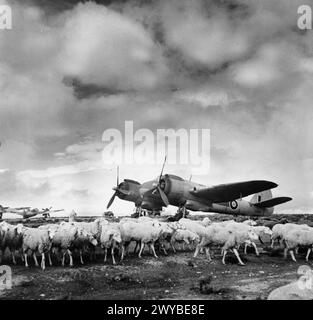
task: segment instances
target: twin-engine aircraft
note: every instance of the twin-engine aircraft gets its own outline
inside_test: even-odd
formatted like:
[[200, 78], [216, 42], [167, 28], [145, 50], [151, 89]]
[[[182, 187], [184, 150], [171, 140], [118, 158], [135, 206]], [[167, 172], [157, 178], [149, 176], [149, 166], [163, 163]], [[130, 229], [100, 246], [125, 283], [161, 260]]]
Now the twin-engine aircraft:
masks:
[[[135, 180], [126, 179], [119, 184], [119, 174], [117, 180], [117, 186], [112, 189], [115, 191], [107, 206], [108, 209], [113, 202], [115, 197], [134, 203], [139, 214], [143, 208], [150, 211], [161, 211], [164, 206], [172, 205], [178, 207], [178, 212], [185, 216], [186, 210], [250, 216], [270, 216], [274, 211], [274, 206], [290, 201], [293, 198], [287, 197], [272, 197], [271, 189], [275, 188], [279, 185], [273, 182], [264, 180], [255, 180], [208, 186], [196, 183], [171, 174], [163, 174], [165, 161], [159, 178], [141, 184]], [[254, 194], [250, 201], [243, 200], [242, 198]]]

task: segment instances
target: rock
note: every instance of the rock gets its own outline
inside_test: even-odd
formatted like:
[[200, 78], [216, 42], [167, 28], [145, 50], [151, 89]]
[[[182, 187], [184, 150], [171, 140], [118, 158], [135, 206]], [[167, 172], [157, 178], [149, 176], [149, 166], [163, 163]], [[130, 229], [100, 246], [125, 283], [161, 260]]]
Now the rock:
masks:
[[212, 293], [213, 289], [211, 285], [212, 277], [211, 275], [207, 277], [204, 277], [200, 278], [199, 283], [199, 285], [200, 293], [204, 294], [208, 294]]
[[267, 299], [270, 300], [313, 300], [313, 294], [312, 279], [308, 279], [304, 280], [299, 279], [299, 280], [291, 283], [287, 285], [277, 288], [270, 293]]
[[191, 267], [195, 267], [195, 265], [192, 260], [188, 260], [187, 265]]
[[115, 275], [114, 279], [113, 277], [114, 281], [121, 281], [121, 277], [117, 275], [116, 277]]

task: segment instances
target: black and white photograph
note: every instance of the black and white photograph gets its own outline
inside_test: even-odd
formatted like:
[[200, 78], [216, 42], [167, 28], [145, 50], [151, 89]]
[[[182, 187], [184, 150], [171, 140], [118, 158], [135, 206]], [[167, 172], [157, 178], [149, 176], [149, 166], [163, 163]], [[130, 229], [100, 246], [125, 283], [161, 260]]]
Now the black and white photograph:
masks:
[[[6, 300], [91, 300], [112, 301], [101, 310], [104, 317], [112, 316], [185, 315], [209, 316], [208, 310], [200, 301], [218, 300], [313, 300], [313, 0], [22, 0], [0, 0], [0, 304]], [[149, 310], [139, 306], [138, 301], [160, 301]]]

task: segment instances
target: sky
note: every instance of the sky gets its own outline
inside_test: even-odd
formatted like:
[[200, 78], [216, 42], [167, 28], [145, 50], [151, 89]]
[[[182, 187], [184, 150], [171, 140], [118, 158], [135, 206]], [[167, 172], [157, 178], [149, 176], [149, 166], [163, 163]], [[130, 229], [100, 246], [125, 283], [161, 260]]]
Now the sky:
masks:
[[[116, 166], [105, 164], [102, 157], [103, 146], [102, 133], [111, 127], [124, 132], [125, 121], [133, 121], [135, 130], [146, 128], [155, 133], [157, 129], [211, 129], [210, 172], [194, 175], [191, 180], [208, 185], [246, 180], [265, 179], [276, 182], [280, 186], [273, 190], [274, 196], [290, 196], [294, 200], [276, 208], [276, 212], [295, 213], [313, 213], [313, 145], [311, 137], [313, 116], [312, 110], [313, 92], [313, 30], [302, 31], [297, 27], [298, 7], [304, 3], [299, 0], [223, 0], [112, 1], [82, 2], [71, 0], [57, 1], [8, 1], [0, 0], [0, 4], [10, 4], [13, 13], [12, 30], [0, 30], [0, 203], [5, 206], [21, 206], [65, 208], [68, 212], [73, 209], [81, 215], [96, 215], [104, 212], [116, 181]], [[120, 179], [129, 178], [144, 182], [159, 175], [162, 163], [152, 164], [120, 164]], [[188, 179], [191, 173], [190, 166], [168, 164], [164, 170]], [[130, 214], [133, 210], [133, 204], [117, 199], [111, 208], [116, 214]]]

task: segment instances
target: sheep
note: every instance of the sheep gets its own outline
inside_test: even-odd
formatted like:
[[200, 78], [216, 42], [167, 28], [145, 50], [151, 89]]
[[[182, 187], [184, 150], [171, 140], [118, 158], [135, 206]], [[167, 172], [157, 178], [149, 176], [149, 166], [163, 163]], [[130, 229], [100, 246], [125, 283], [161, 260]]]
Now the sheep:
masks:
[[[109, 222], [104, 218], [99, 218], [91, 222], [75, 222], [75, 225], [80, 227], [82, 228], [93, 235], [93, 237], [98, 241], [96, 242], [100, 243], [100, 239], [102, 226], [107, 225]], [[95, 245], [94, 247], [91, 243], [88, 247], [88, 248], [90, 252], [90, 260], [95, 260]]]
[[170, 241], [172, 236], [175, 231], [178, 224], [176, 224], [172, 225], [171, 223], [167, 222], [160, 222], [160, 226], [161, 230], [158, 240], [157, 239], [156, 243], [159, 244], [165, 254], [167, 255], [167, 253], [165, 244], [167, 241], [170, 245]]
[[213, 244], [223, 245], [222, 252], [223, 256], [222, 263], [225, 264], [225, 258], [228, 250], [232, 250], [236, 256], [238, 260], [240, 265], [245, 265], [240, 258], [237, 248], [242, 244], [246, 242], [251, 243], [251, 240], [257, 240], [258, 238], [257, 234], [245, 225], [240, 224], [239, 223], [237, 227], [235, 224], [230, 224], [229, 226], [225, 226], [213, 225], [207, 227], [206, 232], [206, 236], [202, 238], [200, 243], [197, 246], [193, 257], [197, 257], [199, 250], [204, 247], [206, 248], [206, 254], [211, 262], [211, 257], [209, 251], [209, 246]]
[[276, 240], [280, 242], [281, 245], [282, 243], [282, 242], [286, 234], [287, 234], [293, 230], [296, 229], [301, 229], [299, 230], [310, 228], [310, 227], [304, 224], [298, 225], [300, 224], [287, 223], [285, 224], [278, 224], [274, 225], [272, 229], [271, 244], [271, 248], [273, 248]]
[[271, 242], [271, 248], [274, 248], [274, 245], [275, 241], [278, 241], [279, 243], [283, 236], [283, 230], [285, 226], [286, 225], [280, 224], [275, 224], [272, 229]]
[[137, 218], [123, 217], [125, 218], [123, 218], [119, 221], [119, 225], [120, 224], [131, 222], [138, 223], [141, 221]]
[[160, 235], [162, 230], [161, 228], [161, 224], [155, 221], [151, 222], [147, 222], [139, 223], [130, 221], [128, 222], [124, 222], [119, 224], [121, 232], [122, 240], [122, 252], [121, 261], [123, 260], [127, 247], [131, 241], [136, 241], [141, 243], [139, 252], [138, 257], [141, 258], [141, 255], [144, 248], [145, 244], [149, 244], [155, 258], [158, 258], [155, 251], [154, 244], [158, 239]]
[[[82, 228], [93, 235], [98, 241], [100, 240], [101, 230], [101, 225], [106, 223], [107, 221], [104, 219], [96, 219], [95, 221], [91, 222], [75, 222], [74, 225], [75, 225]], [[105, 220], [106, 222], [104, 222]]]
[[212, 223], [210, 219], [207, 217], [206, 217], [201, 221], [198, 220], [197, 222], [202, 225], [206, 227], [207, 226], [211, 224]]
[[38, 227], [38, 229], [45, 230], [56, 230], [60, 227], [59, 226], [58, 224], [44, 224], [46, 225], [42, 225]]
[[72, 222], [76, 221], [77, 217], [77, 214], [73, 209], [69, 215], [68, 220], [68, 222]]
[[2, 262], [3, 251], [2, 248], [2, 242], [4, 238], [5, 233], [5, 229], [2, 229], [2, 226], [5, 224], [1, 223], [0, 224], [0, 265]]
[[54, 236], [52, 240], [52, 244], [53, 248], [60, 249], [61, 249], [63, 257], [62, 258], [62, 266], [64, 266], [65, 262], [65, 258], [66, 252], [69, 256], [70, 260], [70, 264], [71, 268], [73, 265], [73, 261], [71, 249], [73, 248], [73, 244], [75, 240], [78, 236], [79, 228], [73, 224], [71, 223], [66, 222], [62, 222], [57, 229]]
[[249, 219], [242, 222], [242, 223], [247, 225], [250, 226], [255, 226], [258, 224], [253, 220]]
[[185, 230], [186, 230], [186, 227], [182, 225], [179, 221], [175, 221], [173, 222], [167, 222], [171, 229], [172, 228], [174, 230], [180, 229]]
[[188, 230], [192, 232], [197, 234], [200, 238], [200, 240], [204, 237], [206, 236], [207, 229], [205, 228], [208, 228], [204, 226], [195, 221], [189, 219], [183, 218], [179, 220], [179, 223]]
[[141, 217], [137, 218], [138, 222], [142, 222], [153, 221], [157, 220], [157, 219], [146, 216], [139, 216]]
[[170, 241], [171, 246], [174, 252], [176, 252], [175, 247], [175, 243], [178, 242], [182, 242], [184, 246], [185, 242], [189, 247], [191, 250], [190, 245], [192, 243], [197, 243], [200, 241], [200, 237], [195, 233], [188, 230], [185, 230], [177, 229], [173, 234]]
[[36, 228], [28, 228], [23, 226], [18, 228], [18, 232], [22, 234], [23, 240], [23, 245], [22, 245], [25, 262], [25, 266], [28, 267], [27, 254], [28, 250], [32, 253], [34, 261], [36, 266], [39, 266], [37, 261], [36, 252], [38, 251], [42, 257], [41, 262], [41, 266], [42, 270], [45, 270], [45, 253], [48, 253], [50, 267], [52, 264], [50, 253], [52, 242], [53, 237], [56, 231], [48, 229], [48, 230]]
[[85, 247], [89, 247], [89, 245], [93, 245], [91, 246], [96, 247], [98, 243], [97, 239], [94, 237], [92, 233], [87, 231], [83, 228], [82, 227], [78, 227], [78, 230], [77, 235], [72, 244], [71, 248], [73, 249], [77, 249], [79, 252], [80, 257], [80, 261], [83, 266], [84, 263], [82, 255], [83, 251], [83, 250]]
[[7, 223], [3, 222], [1, 227], [4, 232], [3, 238], [2, 240], [1, 249], [4, 253], [7, 247], [11, 253], [13, 264], [16, 265], [15, 252], [15, 251], [19, 250], [23, 261], [23, 259], [24, 259], [21, 251], [22, 247], [22, 235], [17, 231], [20, 226], [21, 228], [21, 225], [19, 224], [15, 226]]
[[297, 262], [293, 250], [297, 248], [301, 245], [302, 246], [307, 246], [308, 248], [306, 256], [306, 261], [308, 261], [309, 256], [312, 250], [313, 244], [313, 228], [309, 227], [305, 227], [301, 227], [293, 228], [289, 230], [289, 232], [284, 233], [283, 238], [284, 242], [286, 246], [284, 250], [284, 256], [286, 259], [287, 255], [288, 250], [289, 251], [292, 259], [295, 262]]
[[103, 225], [102, 228], [100, 238], [100, 243], [101, 247], [105, 250], [104, 262], [108, 261], [107, 260], [107, 250], [111, 248], [111, 255], [113, 264], [115, 265], [116, 263], [114, 255], [115, 248], [119, 246], [120, 245], [122, 241], [121, 232], [118, 224], [114, 223], [108, 223], [110, 224]]
[[[272, 230], [270, 228], [263, 226], [254, 226], [252, 230], [258, 235], [258, 238], [261, 243], [263, 243], [262, 238], [261, 240], [261, 235], [264, 234], [268, 234], [270, 237], [272, 234]], [[255, 242], [251, 241], [251, 243], [255, 250], [256, 255], [259, 256], [259, 253], [256, 245]], [[247, 254], [247, 247], [250, 245], [247, 243], [245, 243], [244, 252], [244, 254]]]

